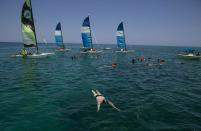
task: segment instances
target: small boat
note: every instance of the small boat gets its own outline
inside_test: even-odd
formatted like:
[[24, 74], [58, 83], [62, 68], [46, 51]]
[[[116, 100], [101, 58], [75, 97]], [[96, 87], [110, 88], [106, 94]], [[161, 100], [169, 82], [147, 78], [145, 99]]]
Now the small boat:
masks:
[[70, 49], [66, 49], [64, 44], [63, 41], [63, 37], [61, 27], [61, 23], [59, 22], [56, 27], [55, 32], [55, 38], [56, 46], [59, 47], [55, 50], [58, 51], [62, 52], [72, 50]]
[[[54, 55], [54, 53], [39, 53], [38, 49], [38, 45], [36, 35], [34, 23], [33, 14], [32, 9], [31, 0], [26, 0], [24, 4], [22, 9], [21, 20], [22, 37], [23, 39], [24, 47], [21, 53], [14, 55], [11, 56], [14, 57], [21, 57], [38, 58], [46, 58], [46, 57]], [[25, 48], [36, 48], [36, 53], [28, 53]]]
[[83, 47], [81, 49], [81, 53], [99, 53], [102, 51], [98, 51], [93, 47], [92, 38], [90, 23], [89, 16], [88, 16], [84, 19], [81, 29], [81, 33], [82, 37]]
[[191, 60], [195, 59], [193, 60], [199, 60], [201, 57], [201, 56], [199, 56], [192, 54], [178, 54], [179, 59], [180, 58], [187, 59], [193, 59]]
[[186, 59], [193, 60], [200, 60], [201, 57], [199, 52], [196, 53], [194, 49], [190, 48], [185, 49], [185, 52], [182, 54], [178, 54], [178, 58]]
[[118, 25], [116, 37], [117, 37], [117, 47], [119, 50], [115, 52], [124, 52], [122, 53], [134, 52], [132, 50], [128, 50], [126, 46], [125, 35], [124, 31], [123, 22], [122, 22]]

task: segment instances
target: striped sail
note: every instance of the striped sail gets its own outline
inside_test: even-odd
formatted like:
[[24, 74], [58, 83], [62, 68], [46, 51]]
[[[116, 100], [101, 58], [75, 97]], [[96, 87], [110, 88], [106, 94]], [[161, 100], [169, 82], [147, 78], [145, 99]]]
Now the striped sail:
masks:
[[121, 22], [118, 27], [117, 30], [116, 34], [117, 40], [117, 47], [121, 49], [126, 49], [125, 35], [124, 32], [123, 22]]
[[32, 10], [31, 1], [32, 0], [26, 0], [23, 6], [21, 16], [21, 23], [22, 35], [24, 46], [25, 47], [37, 47], [37, 41], [36, 36], [34, 23]]
[[85, 18], [82, 25], [81, 30], [82, 39], [83, 43], [83, 47], [86, 48], [93, 48], [92, 41], [91, 30], [90, 25], [89, 16]]
[[61, 27], [61, 23], [59, 22], [56, 27], [55, 32], [55, 37], [56, 45], [60, 48], [64, 48], [63, 40]]

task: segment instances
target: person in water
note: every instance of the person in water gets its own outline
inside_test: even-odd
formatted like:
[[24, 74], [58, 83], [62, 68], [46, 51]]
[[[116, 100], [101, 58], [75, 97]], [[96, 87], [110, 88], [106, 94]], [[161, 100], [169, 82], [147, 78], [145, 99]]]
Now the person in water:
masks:
[[28, 55], [28, 53], [26, 49], [24, 47], [21, 51], [21, 55], [24, 57]]
[[143, 62], [144, 62], [145, 58], [142, 56], [138, 58], [138, 61]]
[[96, 49], [95, 48], [91, 48], [90, 51], [96, 51]]
[[125, 49], [121, 49], [120, 51], [127, 51], [126, 47]]
[[132, 59], [132, 64], [136, 63], [135, 62], [135, 58]]
[[107, 103], [111, 106], [118, 111], [119, 111], [121, 110], [117, 108], [111, 101], [107, 100], [106, 99], [98, 90], [92, 90], [92, 92], [95, 98], [96, 98], [97, 104], [97, 112], [99, 112], [101, 104], [106, 103]]
[[83, 52], [87, 52], [93, 49], [87, 48], [83, 50]]
[[117, 66], [116, 62], [115, 64], [114, 62], [112, 65], [113, 68], [116, 68]]
[[165, 62], [165, 60], [163, 59], [159, 59], [157, 60], [159, 64], [164, 64]]

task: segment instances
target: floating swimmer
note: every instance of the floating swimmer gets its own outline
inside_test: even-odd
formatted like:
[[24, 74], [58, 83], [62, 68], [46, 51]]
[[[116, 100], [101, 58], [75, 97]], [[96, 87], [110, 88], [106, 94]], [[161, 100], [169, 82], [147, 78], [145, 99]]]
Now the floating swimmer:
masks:
[[107, 103], [111, 106], [118, 111], [119, 111], [121, 110], [117, 108], [111, 101], [107, 100], [106, 99], [98, 90], [93, 91], [95, 90], [92, 90], [92, 92], [94, 96], [95, 98], [96, 96], [97, 106], [97, 113], [100, 109], [100, 107], [102, 103]]

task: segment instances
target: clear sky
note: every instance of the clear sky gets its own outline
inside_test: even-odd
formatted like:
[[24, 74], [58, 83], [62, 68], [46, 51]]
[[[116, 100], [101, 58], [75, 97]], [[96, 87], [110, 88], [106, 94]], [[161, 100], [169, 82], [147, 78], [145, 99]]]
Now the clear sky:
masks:
[[[201, 46], [201, 0], [32, 0], [32, 5], [34, 16], [37, 36], [40, 43], [42, 41], [42, 37], [45, 37], [48, 42], [54, 42], [54, 30], [57, 23], [61, 21], [65, 43], [81, 43], [81, 33], [80, 35], [82, 20], [89, 14], [93, 33], [97, 40], [97, 43], [116, 43], [116, 28], [121, 21], [124, 21], [124, 25], [127, 43], [130, 44], [167, 45], [184, 45]], [[22, 5], [23, 7], [24, 0], [0, 0], [0, 41], [17, 42], [22, 42], [20, 20]]]

